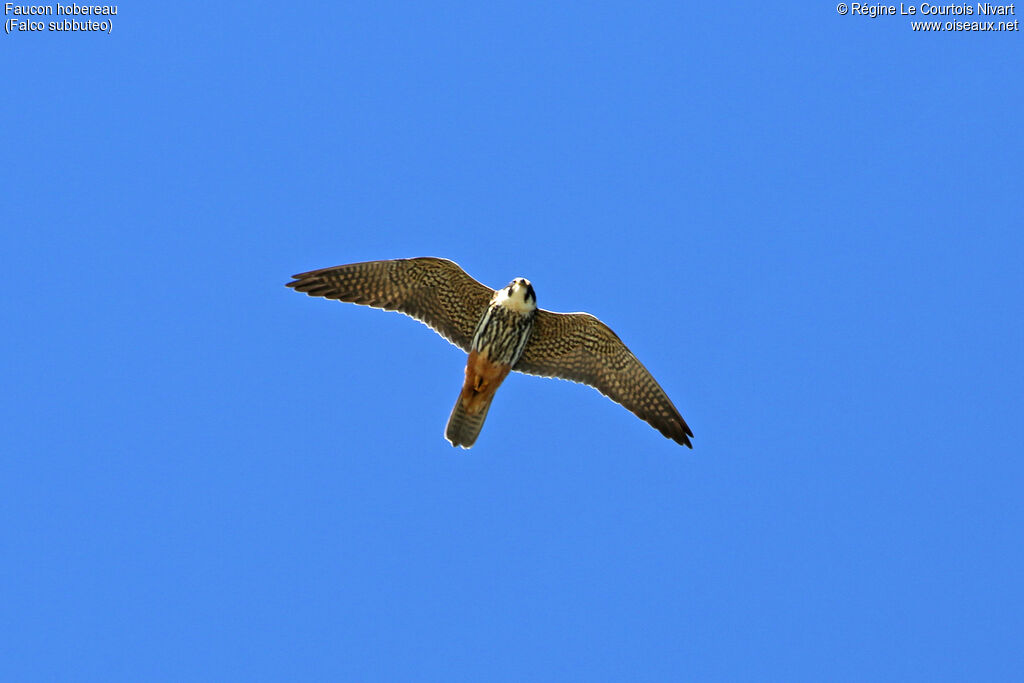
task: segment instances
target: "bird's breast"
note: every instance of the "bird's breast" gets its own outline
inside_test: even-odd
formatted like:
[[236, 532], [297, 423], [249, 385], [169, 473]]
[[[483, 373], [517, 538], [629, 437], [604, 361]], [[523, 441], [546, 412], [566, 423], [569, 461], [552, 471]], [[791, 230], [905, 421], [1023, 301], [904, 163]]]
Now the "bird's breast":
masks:
[[519, 312], [498, 304], [492, 304], [487, 309], [477, 325], [470, 349], [491, 362], [513, 366], [522, 354], [531, 333], [536, 311]]

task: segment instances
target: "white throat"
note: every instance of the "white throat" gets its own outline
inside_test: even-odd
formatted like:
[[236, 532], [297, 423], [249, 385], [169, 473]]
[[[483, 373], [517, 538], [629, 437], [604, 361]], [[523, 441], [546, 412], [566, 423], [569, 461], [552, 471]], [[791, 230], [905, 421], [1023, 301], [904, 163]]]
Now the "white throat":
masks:
[[[518, 281], [511, 285], [503, 288], [496, 291], [492, 300], [492, 304], [500, 306], [517, 313], [524, 314], [536, 310], [536, 303], [533, 298], [527, 299], [526, 297], [528, 290], [527, 285], [520, 284]], [[511, 294], [508, 292], [511, 287]]]

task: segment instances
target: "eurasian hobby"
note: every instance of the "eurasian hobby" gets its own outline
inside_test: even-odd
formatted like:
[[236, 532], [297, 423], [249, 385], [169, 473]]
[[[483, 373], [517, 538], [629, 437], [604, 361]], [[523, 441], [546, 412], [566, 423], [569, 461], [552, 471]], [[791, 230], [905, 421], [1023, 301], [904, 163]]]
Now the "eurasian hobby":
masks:
[[535, 292], [530, 282], [518, 277], [507, 286], [495, 291], [475, 280], [450, 260], [426, 257], [349, 264], [298, 274], [287, 286], [306, 294], [401, 312], [424, 323], [469, 354], [463, 386], [447, 424], [446, 437], [454, 446], [471, 447], [478, 437], [496, 390], [511, 370], [541, 376], [556, 377], [591, 385], [659, 430], [665, 436], [692, 449], [689, 427], [658, 383], [608, 326], [588, 313], [556, 313], [537, 308]]

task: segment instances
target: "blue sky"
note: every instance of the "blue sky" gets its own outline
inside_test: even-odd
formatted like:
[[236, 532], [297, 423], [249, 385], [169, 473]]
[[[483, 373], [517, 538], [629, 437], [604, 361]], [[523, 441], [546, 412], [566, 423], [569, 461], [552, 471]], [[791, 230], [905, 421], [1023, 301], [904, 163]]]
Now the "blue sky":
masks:
[[[4, 34], [0, 242], [6, 285], [2, 407], [0, 675], [9, 680], [1019, 680], [1024, 674], [1021, 572], [1024, 385], [1021, 33], [913, 33], [906, 18], [839, 16], [832, 5], [625, 3], [348, 3], [212, 5], [186, 2], [121, 4], [111, 34]], [[465, 355], [419, 324], [395, 314], [301, 296], [283, 287], [292, 273], [349, 262], [424, 255], [449, 257], [491, 287], [527, 276], [544, 308], [598, 314], [632, 348], [670, 395], [695, 432], [693, 452], [674, 444], [593, 389], [517, 374], [508, 378], [472, 451], [452, 450], [442, 432], [462, 379]]]

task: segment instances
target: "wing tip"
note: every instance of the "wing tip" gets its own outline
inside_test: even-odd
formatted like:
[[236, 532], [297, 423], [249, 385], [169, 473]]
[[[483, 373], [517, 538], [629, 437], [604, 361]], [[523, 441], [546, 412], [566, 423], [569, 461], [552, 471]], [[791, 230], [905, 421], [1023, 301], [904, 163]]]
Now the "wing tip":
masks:
[[689, 429], [684, 429], [686, 430], [681, 432], [677, 431], [664, 430], [662, 434], [669, 439], [692, 450], [693, 447], [690, 438], [693, 434], [689, 432]]
[[661, 430], [664, 436], [688, 448], [693, 449], [692, 443], [689, 437], [693, 437], [693, 433], [684, 420], [680, 417], [678, 421], [671, 423], [670, 428]]
[[681, 443], [686, 446], [692, 450], [693, 446], [691, 440], [693, 434], [687, 424], [683, 420], [682, 425], [684, 432], [682, 436]]
[[291, 276], [291, 280], [284, 285], [289, 288], [296, 289], [305, 282], [308, 282], [307, 277], [308, 273], [300, 273]]
[[310, 272], [293, 275], [291, 281], [285, 283], [286, 287], [313, 297], [319, 296], [329, 298], [330, 286], [320, 275], [320, 271], [310, 271]]

